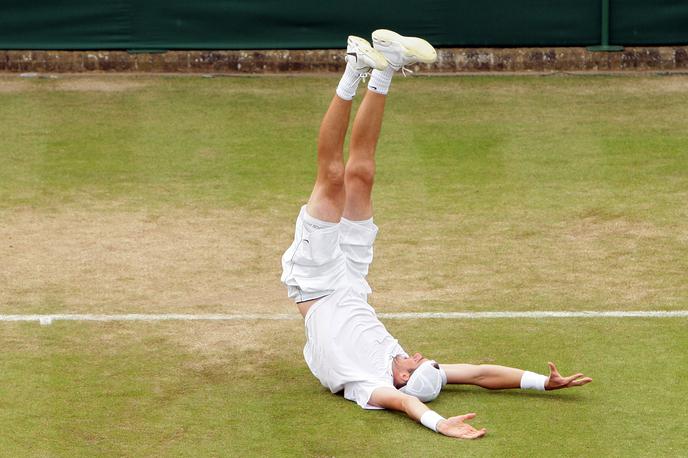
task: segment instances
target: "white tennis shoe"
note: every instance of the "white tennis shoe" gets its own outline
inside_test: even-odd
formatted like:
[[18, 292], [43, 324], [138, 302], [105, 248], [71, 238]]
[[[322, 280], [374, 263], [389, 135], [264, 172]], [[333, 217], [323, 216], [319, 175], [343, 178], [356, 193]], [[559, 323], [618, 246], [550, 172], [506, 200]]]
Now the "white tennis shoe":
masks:
[[424, 63], [429, 64], [434, 63], [437, 59], [437, 53], [433, 46], [425, 40], [417, 37], [407, 37], [386, 29], [380, 29], [372, 32], [373, 44], [374, 48], [382, 54], [386, 59], [390, 66], [396, 70], [411, 71], [403, 67], [417, 63]]
[[387, 68], [388, 62], [384, 55], [372, 47], [368, 41], [362, 38], [355, 36], [349, 36], [347, 42], [347, 54], [345, 58], [346, 62], [351, 64], [360, 74], [369, 74], [372, 69], [383, 70]]

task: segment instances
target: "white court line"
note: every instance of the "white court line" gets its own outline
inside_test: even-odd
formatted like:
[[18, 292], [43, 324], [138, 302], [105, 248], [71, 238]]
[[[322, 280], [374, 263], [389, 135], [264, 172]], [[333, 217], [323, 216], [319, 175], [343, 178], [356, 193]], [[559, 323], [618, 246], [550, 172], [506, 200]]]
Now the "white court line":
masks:
[[604, 318], [611, 317], [630, 318], [634, 317], [649, 318], [665, 318], [688, 317], [688, 310], [679, 310], [677, 311], [531, 311], [517, 312], [513, 311], [495, 312], [430, 312], [408, 313], [380, 313], [378, 316], [393, 319], [415, 319], [420, 318], [427, 319], [431, 318], [446, 319], [484, 319], [507, 318]]
[[[674, 311], [532, 311], [446, 312], [416, 312], [378, 313], [379, 318], [404, 320], [419, 319], [507, 319], [538, 318], [688, 318], [688, 310], [678, 310]], [[50, 324], [54, 321], [201, 321], [212, 321], [293, 320], [302, 320], [298, 314], [14, 314], [12, 315], [0, 315], [0, 321], [10, 322], [36, 321], [46, 325]]]

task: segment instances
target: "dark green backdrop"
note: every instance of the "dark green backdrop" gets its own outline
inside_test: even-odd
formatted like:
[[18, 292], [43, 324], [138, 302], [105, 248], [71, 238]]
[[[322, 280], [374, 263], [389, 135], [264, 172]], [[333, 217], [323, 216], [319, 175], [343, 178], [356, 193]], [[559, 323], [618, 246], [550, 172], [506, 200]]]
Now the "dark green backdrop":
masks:
[[[600, 42], [601, 0], [459, 0], [337, 1], [295, 0], [291, 1], [263, 0], [112, 0], [104, 1], [82, 0], [0, 0], [0, 49], [264, 49], [287, 48], [338, 48], [343, 46], [346, 36], [351, 33], [366, 36], [377, 27], [391, 28], [403, 33], [423, 36], [437, 46], [567, 46], [596, 44]], [[688, 44], [688, 0], [611, 0], [610, 43], [628, 45]]]

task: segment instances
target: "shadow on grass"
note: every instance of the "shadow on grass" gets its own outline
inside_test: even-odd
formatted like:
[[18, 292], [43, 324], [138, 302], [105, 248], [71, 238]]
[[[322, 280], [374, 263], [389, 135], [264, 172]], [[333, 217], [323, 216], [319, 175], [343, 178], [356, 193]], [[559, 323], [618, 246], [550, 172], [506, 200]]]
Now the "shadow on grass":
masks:
[[553, 396], [557, 401], [572, 402], [580, 402], [587, 398], [577, 393], [568, 391], [564, 392], [560, 390], [552, 392], [541, 392], [517, 390], [490, 390], [477, 387], [461, 386], [448, 386], [443, 389], [441, 396], [445, 398], [453, 397], [456, 395], [469, 394], [476, 397], [489, 396], [489, 397], [496, 396], [510, 398], [514, 397], [536, 399], [542, 399]]

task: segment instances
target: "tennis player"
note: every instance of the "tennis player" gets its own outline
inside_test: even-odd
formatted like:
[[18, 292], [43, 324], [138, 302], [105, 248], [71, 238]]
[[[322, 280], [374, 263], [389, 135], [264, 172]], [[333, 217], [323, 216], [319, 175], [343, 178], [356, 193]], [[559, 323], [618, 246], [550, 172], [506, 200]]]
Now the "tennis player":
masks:
[[[318, 380], [334, 394], [343, 390], [345, 398], [365, 409], [390, 409], [405, 412], [410, 418], [439, 433], [456, 438], [475, 439], [485, 435], [486, 429], [476, 429], [465, 421], [474, 418], [474, 413], [445, 418], [423, 404], [436, 398], [445, 384], [469, 384], [491, 389], [521, 388], [545, 391], [585, 385], [593, 380], [579, 373], [563, 378], [553, 363], [549, 363], [549, 376], [497, 365], [440, 364], [417, 353], [409, 355], [379, 320], [366, 298], [372, 291], [366, 279], [373, 256], [373, 245], [378, 229], [374, 223], [371, 194], [375, 172], [375, 151], [381, 128], [386, 98], [394, 74], [415, 62], [432, 63], [437, 57], [435, 49], [424, 39], [403, 36], [388, 30], [377, 30], [372, 34], [373, 46], [365, 39], [352, 36], [348, 38], [345, 70], [320, 127], [317, 150], [317, 175], [314, 187], [307, 204], [302, 207], [296, 221], [294, 241], [282, 257], [283, 272], [281, 279], [305, 320], [307, 341], [303, 352], [307, 365]], [[354, 97], [360, 82], [369, 76], [366, 93], [354, 119], [346, 165], [343, 160], [343, 148]]]

